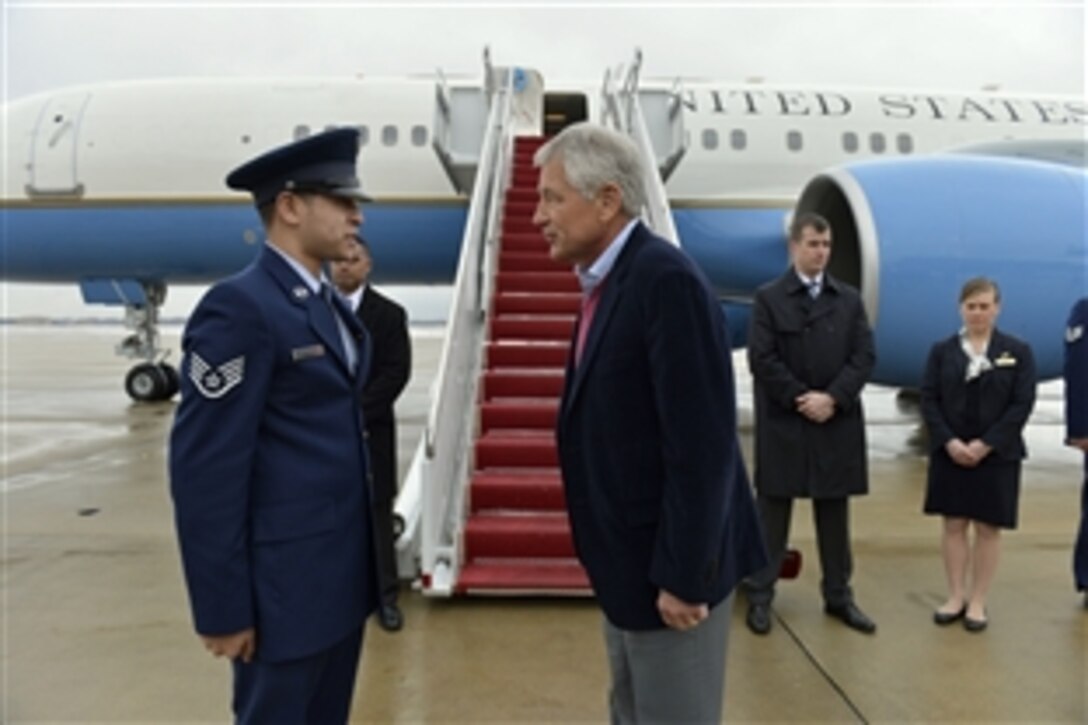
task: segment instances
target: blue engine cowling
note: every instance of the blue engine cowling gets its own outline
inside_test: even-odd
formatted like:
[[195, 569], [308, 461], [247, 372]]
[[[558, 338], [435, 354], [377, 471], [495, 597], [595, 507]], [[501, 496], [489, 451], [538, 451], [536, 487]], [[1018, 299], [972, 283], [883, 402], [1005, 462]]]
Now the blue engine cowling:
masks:
[[919, 384], [930, 345], [961, 328], [957, 298], [964, 280], [983, 275], [999, 283], [1003, 306], [997, 323], [1000, 328], [1030, 342], [1035, 354], [1040, 379], [1060, 375], [1064, 321], [1074, 301], [1088, 293], [1088, 198], [1085, 168], [1028, 160], [959, 154], [948, 154], [914, 159], [868, 161], [836, 168], [814, 178], [803, 190], [796, 212], [813, 211], [825, 216], [832, 226], [834, 243], [830, 272], [860, 289], [875, 332], [878, 361], [872, 381], [907, 386]]

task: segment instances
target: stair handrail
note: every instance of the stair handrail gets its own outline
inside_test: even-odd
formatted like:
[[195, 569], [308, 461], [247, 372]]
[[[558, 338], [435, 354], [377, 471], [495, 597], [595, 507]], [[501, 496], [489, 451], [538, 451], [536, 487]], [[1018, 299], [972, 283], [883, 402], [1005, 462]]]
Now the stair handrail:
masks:
[[606, 97], [605, 111], [602, 115], [602, 121], [606, 123], [611, 120], [613, 127], [631, 137], [639, 149], [645, 162], [643, 178], [646, 203], [643, 209], [643, 215], [647, 223], [655, 232], [675, 245], [679, 246], [679, 237], [672, 216], [663, 180], [657, 167], [655, 151], [647, 129], [638, 91], [638, 80], [642, 59], [641, 50], [636, 48], [634, 60], [628, 69], [619, 88], [609, 82], [610, 76], [606, 72], [605, 83], [601, 93]]
[[464, 489], [467, 481], [471, 447], [472, 420], [481, 364], [482, 343], [486, 327], [485, 270], [493, 265], [494, 231], [498, 217], [495, 207], [501, 204], [501, 191], [506, 179], [503, 173], [508, 162], [511, 79], [509, 74], [497, 91], [500, 101], [491, 104], [477, 173], [463, 235], [457, 273], [437, 375], [432, 388], [432, 402], [424, 432], [424, 456], [422, 468], [421, 553], [420, 565], [425, 594], [451, 595], [461, 563], [461, 528], [463, 524]]

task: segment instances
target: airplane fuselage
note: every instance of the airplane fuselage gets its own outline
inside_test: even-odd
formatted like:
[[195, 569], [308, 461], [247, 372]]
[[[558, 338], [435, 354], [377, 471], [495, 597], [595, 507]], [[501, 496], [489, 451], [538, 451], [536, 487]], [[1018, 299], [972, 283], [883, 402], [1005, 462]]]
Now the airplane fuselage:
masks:
[[[362, 184], [376, 200], [364, 208], [364, 233], [375, 250], [378, 282], [445, 283], [453, 279], [466, 212], [467, 196], [457, 191], [432, 146], [436, 125], [435, 78], [389, 79], [363, 77], [352, 79], [179, 80], [120, 83], [70, 88], [19, 99], [6, 105], [5, 187], [1, 204], [3, 279], [33, 282], [74, 282], [85, 286], [115, 279], [162, 283], [207, 283], [238, 270], [252, 258], [265, 236], [248, 198], [225, 189], [225, 172], [259, 152], [330, 126], [358, 126], [364, 134], [359, 166]], [[825, 170], [867, 159], [905, 162], [970, 144], [1019, 140], [1082, 143], [1088, 116], [1084, 99], [977, 92], [972, 94], [786, 87], [708, 81], [668, 82], [643, 81], [641, 91], [662, 96], [675, 90], [688, 147], [665, 185], [681, 242], [724, 299], [748, 300], [757, 286], [781, 273], [787, 264], [784, 225], [806, 183]], [[922, 259], [942, 252], [953, 264], [951, 275], [986, 272], [986, 266], [969, 264], [978, 250], [928, 249], [923, 239]], [[583, 96], [588, 119], [600, 117], [599, 95], [594, 84], [553, 84], [565, 96]], [[883, 315], [878, 266], [848, 281], [868, 288], [867, 303], [874, 318]], [[1068, 252], [1055, 251], [1046, 263], [1085, 268], [1083, 234]], [[1059, 275], [1057, 294], [1073, 296], [1075, 283]], [[954, 311], [954, 299], [939, 302]]]

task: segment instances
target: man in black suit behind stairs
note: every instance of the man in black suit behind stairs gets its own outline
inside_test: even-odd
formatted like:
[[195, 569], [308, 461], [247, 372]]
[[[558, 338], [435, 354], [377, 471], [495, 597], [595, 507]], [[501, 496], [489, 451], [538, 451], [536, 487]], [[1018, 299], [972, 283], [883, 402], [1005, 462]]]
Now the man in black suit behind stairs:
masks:
[[372, 344], [372, 359], [369, 376], [362, 393], [362, 403], [371, 464], [376, 547], [381, 595], [379, 622], [383, 629], [392, 632], [402, 628], [403, 618], [397, 603], [399, 583], [396, 565], [393, 506], [397, 491], [397, 452], [394, 404], [409, 380], [411, 368], [411, 352], [406, 313], [402, 306], [373, 289], [368, 283], [373, 264], [369, 247], [361, 237], [349, 257], [331, 264], [332, 278], [339, 291], [370, 333]]

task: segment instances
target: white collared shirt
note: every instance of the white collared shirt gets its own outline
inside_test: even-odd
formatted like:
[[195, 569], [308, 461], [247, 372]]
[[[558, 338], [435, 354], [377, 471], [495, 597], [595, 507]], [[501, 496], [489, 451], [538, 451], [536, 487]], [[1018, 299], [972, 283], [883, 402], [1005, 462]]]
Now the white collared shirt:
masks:
[[636, 218], [629, 221], [610, 243], [603, 253], [586, 269], [579, 264], [575, 268], [583, 294], [588, 296], [608, 274], [614, 265], [616, 260], [626, 244], [634, 227], [640, 221]]
[[795, 273], [805, 287], [809, 290], [813, 289], [813, 284], [817, 292], [821, 291], [824, 283], [824, 273], [821, 271], [816, 277], [812, 278], [807, 277], [795, 268]]
[[363, 284], [351, 293], [344, 293], [338, 292], [345, 301], [349, 310], [357, 313], [361, 306], [363, 298], [368, 287], [368, 284]]

